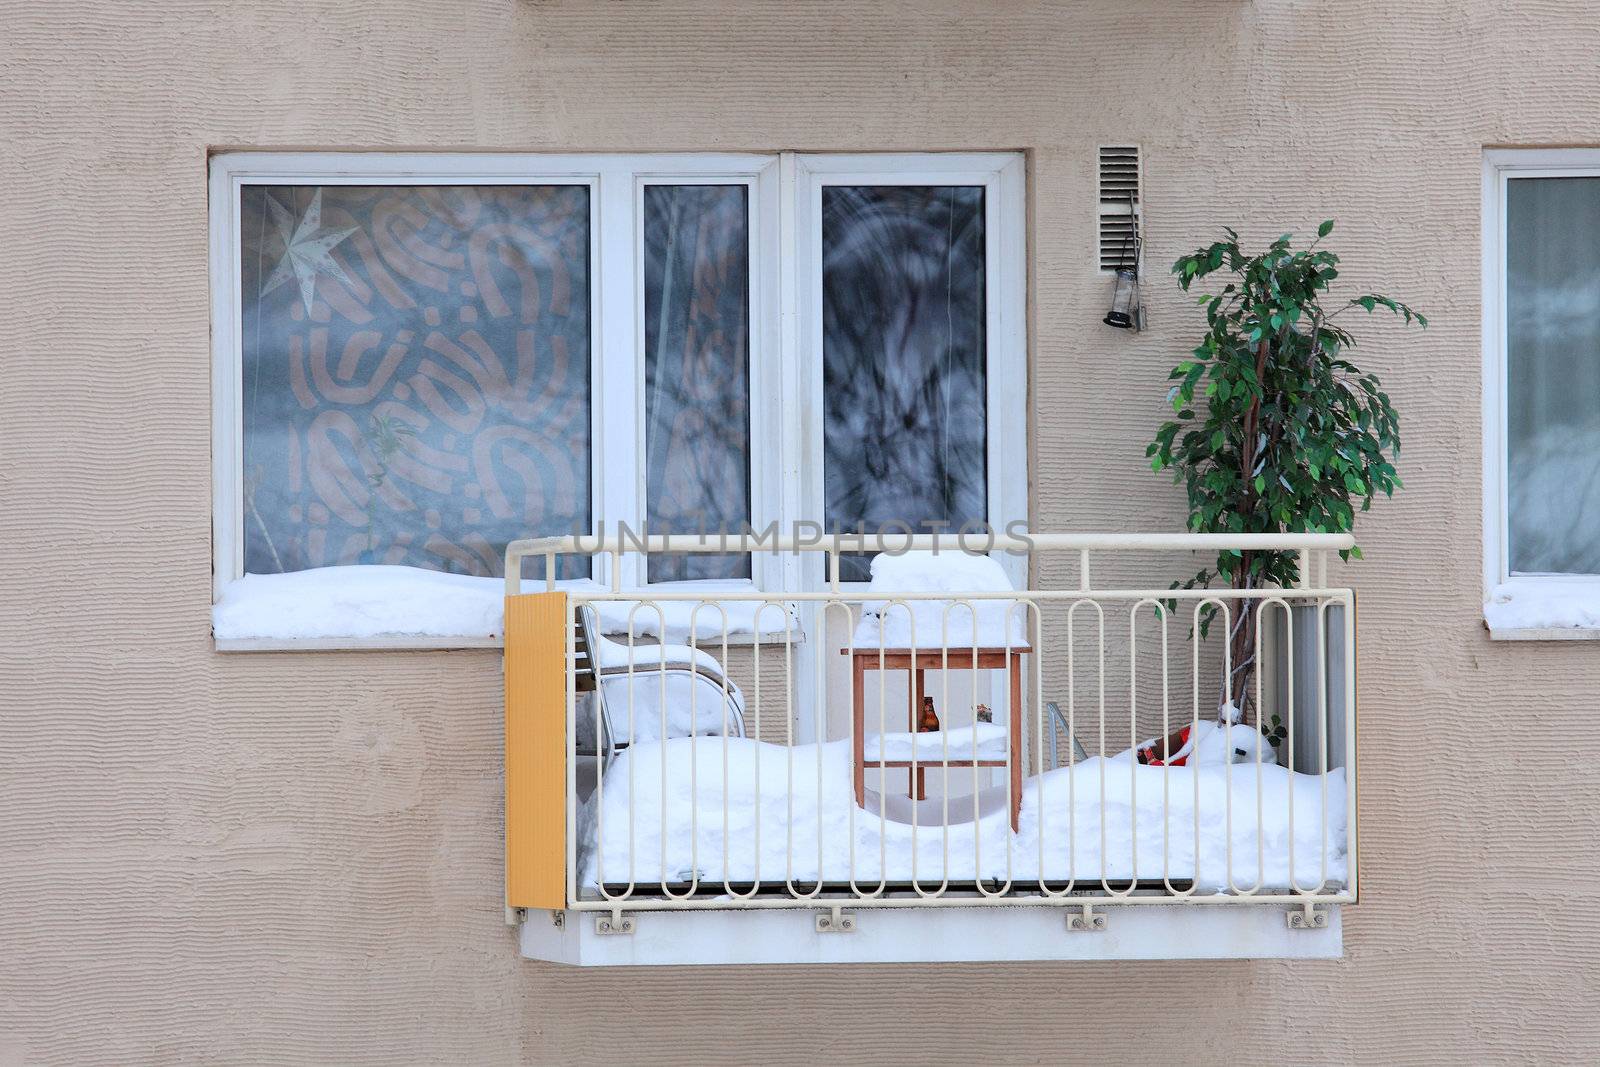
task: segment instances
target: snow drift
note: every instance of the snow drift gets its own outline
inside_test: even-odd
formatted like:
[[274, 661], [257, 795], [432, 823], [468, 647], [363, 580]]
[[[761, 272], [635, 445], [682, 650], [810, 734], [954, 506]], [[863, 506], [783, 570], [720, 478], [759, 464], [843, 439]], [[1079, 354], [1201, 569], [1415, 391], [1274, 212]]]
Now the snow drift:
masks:
[[867, 889], [884, 880], [969, 881], [977, 878], [1032, 882], [1044, 876], [1055, 889], [1071, 878], [1094, 885], [1103, 879], [1193, 880], [1200, 892], [1342, 885], [1346, 875], [1346, 782], [1342, 769], [1320, 777], [1255, 763], [1151, 768], [1125, 760], [1094, 758], [1025, 781], [1018, 833], [1010, 832], [1003, 787], [978, 796], [975, 820], [973, 796], [948, 798], [949, 826], [943, 825], [944, 801], [916, 804], [916, 827], [886, 806], [884, 815], [854, 805], [848, 742], [784, 747], [742, 738], [677, 738], [638, 746], [620, 755], [579, 815], [581, 885], [635, 883], [645, 890], [660, 883], [700, 882], [849, 882], [853, 857], [856, 884]]

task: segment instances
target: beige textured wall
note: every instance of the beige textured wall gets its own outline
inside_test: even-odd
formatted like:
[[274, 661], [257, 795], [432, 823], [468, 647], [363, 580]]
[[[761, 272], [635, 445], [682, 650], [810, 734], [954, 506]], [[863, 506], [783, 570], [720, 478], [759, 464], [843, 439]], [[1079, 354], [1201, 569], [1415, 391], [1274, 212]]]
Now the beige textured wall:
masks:
[[[1490, 645], [1480, 625], [1478, 242], [1481, 145], [1600, 143], [1600, 17], [1577, 0], [1109, 0], [1083, 3], [436, 0], [11, 0], [0, 20], [0, 1063], [165, 1062], [988, 1062], [1594, 1060], [1600, 999], [1600, 932], [1589, 906], [1600, 867], [1600, 811], [1589, 754], [1600, 662], [1590, 644]], [[1031, 161], [1036, 526], [1071, 529], [1177, 528], [1179, 497], [1144, 468], [1142, 443], [1158, 416], [1164, 369], [1194, 333], [1193, 315], [1168, 284], [1154, 286], [1151, 332], [1131, 339], [1097, 325], [1107, 290], [1089, 268], [1094, 145], [1136, 140], [1148, 150], [1151, 261], [1160, 264], [1232, 221], [1255, 239], [1336, 215], [1350, 281], [1380, 285], [1426, 310], [1435, 324], [1422, 338], [1379, 327], [1361, 351], [1389, 380], [1406, 422], [1405, 493], [1370, 516], [1362, 567], [1363, 904], [1346, 915], [1347, 958], [1338, 962], [581, 972], [521, 961], [499, 912], [499, 674], [493, 653], [218, 655], [210, 651], [206, 151], [214, 146], [450, 149], [1030, 149]]]

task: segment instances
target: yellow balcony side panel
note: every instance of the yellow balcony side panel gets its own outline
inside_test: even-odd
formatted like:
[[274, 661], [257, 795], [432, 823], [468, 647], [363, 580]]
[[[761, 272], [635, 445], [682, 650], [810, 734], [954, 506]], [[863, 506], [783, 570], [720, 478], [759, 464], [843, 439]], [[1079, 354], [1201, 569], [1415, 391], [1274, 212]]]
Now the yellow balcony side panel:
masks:
[[565, 809], [566, 647], [572, 619], [565, 592], [540, 592], [507, 597], [505, 616], [505, 769], [506, 903], [513, 908], [562, 909], [566, 904], [566, 816]]

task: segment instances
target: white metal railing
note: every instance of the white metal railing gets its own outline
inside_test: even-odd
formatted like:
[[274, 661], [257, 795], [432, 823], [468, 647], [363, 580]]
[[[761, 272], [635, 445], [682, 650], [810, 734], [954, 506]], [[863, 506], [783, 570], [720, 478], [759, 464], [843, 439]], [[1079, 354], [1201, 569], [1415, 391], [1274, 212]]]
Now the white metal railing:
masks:
[[[1037, 534], [969, 540], [976, 547], [1028, 554], [1034, 575], [1051, 556], [1077, 557], [1075, 588], [874, 591], [840, 581], [840, 556], [869, 546], [857, 538], [548, 538], [514, 542], [506, 551], [507, 594], [523, 591], [522, 560], [544, 557], [544, 588], [554, 588], [558, 555], [608, 555], [612, 577], [622, 553], [796, 553], [827, 558], [818, 587], [768, 591], [563, 582], [580, 625], [568, 629], [566, 664], [566, 902], [576, 910], [978, 905], [1298, 904], [1310, 924], [1314, 905], [1353, 902], [1356, 893], [1355, 602], [1351, 589], [1327, 587], [1327, 553], [1351, 547], [1348, 535], [1151, 535]], [[1098, 574], [1157, 567], [1160, 552], [1229, 550], [1296, 552], [1301, 580], [1295, 589], [1176, 589], [1166, 583], [1194, 569], [1168, 560], [1161, 581], [1094, 587]], [[1232, 675], [1231, 622], [1255, 609], [1253, 721], [1232, 725], [1217, 715], [1221, 679]], [[883, 668], [904, 654], [937, 678], [944, 717], [935, 742], [893, 711], [904, 690]], [[1184, 766], [1142, 764], [1132, 750], [1151, 737], [1167, 738], [1186, 725], [1196, 749]], [[954, 537], [884, 538], [890, 552], [959, 552]], [[846, 699], [842, 682], [858, 658], [875, 678], [876, 697], [858, 681]], [[941, 795], [929, 801], [898, 797], [931, 771]], [[910, 649], [891, 648], [889, 619], [904, 610]], [[917, 634], [918, 607], [927, 604], [939, 617], [938, 634]], [[864, 613], [878, 618], [876, 645], [855, 646]], [[1278, 715], [1285, 735], [1275, 748], [1257, 727]], [[980, 722], [980, 704], [1000, 702], [1007, 724]], [[995, 675], [1020, 679], [1020, 693], [995, 698]], [[1221, 622], [1204, 638], [1198, 625], [1210, 610]], [[984, 648], [998, 611], [1003, 640]]]

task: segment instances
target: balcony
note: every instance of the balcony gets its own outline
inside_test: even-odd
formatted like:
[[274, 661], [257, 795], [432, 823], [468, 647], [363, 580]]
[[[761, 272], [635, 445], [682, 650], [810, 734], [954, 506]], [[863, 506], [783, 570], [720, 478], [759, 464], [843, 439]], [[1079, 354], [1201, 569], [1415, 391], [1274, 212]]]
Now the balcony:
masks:
[[[527, 957], [586, 964], [1220, 957], [1327, 957], [1341, 954], [1339, 907], [1356, 902], [1355, 597], [1327, 584], [1328, 554], [1350, 546], [1345, 535], [1037, 535], [993, 539], [989, 555], [963, 553], [950, 538], [901, 540], [875, 569], [873, 585], [840, 582], [841, 557], [863, 547], [850, 539], [602, 540], [560, 538], [517, 542], [508, 547], [505, 655], [507, 908]], [[561, 585], [549, 579], [560, 555], [597, 554], [613, 576], [622, 553], [762, 552], [785, 558], [788, 588]], [[1220, 550], [1296, 552], [1301, 582], [1294, 588], [1184, 590], [1170, 585]], [[1236, 706], [1220, 697], [1245, 661], [1254, 665]], [[547, 575], [541, 582], [522, 579], [524, 560]]]

